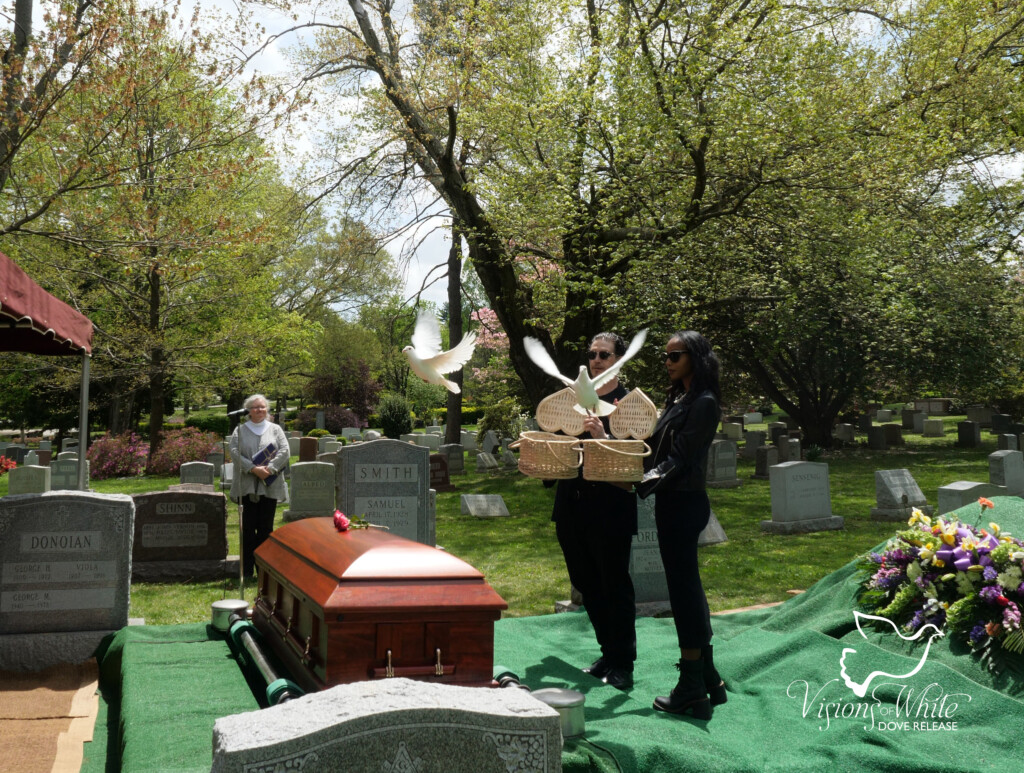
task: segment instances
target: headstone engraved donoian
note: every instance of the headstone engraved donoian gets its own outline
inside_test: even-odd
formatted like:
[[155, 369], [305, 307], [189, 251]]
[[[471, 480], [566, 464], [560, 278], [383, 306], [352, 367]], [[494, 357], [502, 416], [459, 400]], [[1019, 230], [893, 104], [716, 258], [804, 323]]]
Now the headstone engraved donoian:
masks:
[[213, 464], [206, 462], [190, 462], [181, 464], [180, 469], [180, 484], [189, 484], [213, 485], [215, 476], [214, 472], [215, 468]]
[[430, 473], [430, 487], [436, 491], [452, 491], [456, 488], [451, 484], [448, 469], [448, 459], [446, 454], [437, 453], [429, 455]]
[[756, 449], [755, 472], [751, 477], [758, 480], [769, 480], [769, 471], [771, 467], [779, 463], [779, 449], [775, 446], [763, 446]]
[[879, 470], [875, 471], [876, 498], [877, 506], [869, 512], [873, 520], [907, 521], [915, 507], [927, 515], [931, 515], [934, 509], [927, 505], [926, 498], [908, 469], [896, 469], [894, 470]]
[[460, 510], [463, 515], [472, 515], [479, 518], [502, 517], [511, 516], [501, 495], [471, 495], [463, 494], [460, 498]]
[[135, 533], [132, 551], [132, 577], [134, 581], [170, 582], [190, 579], [213, 579], [235, 575], [227, 561], [227, 500], [223, 493], [167, 491], [133, 495], [135, 510]]
[[[663, 603], [668, 608], [668, 590], [658, 540], [654, 512], [656, 494], [643, 499], [638, 499], [638, 532], [633, 538], [630, 556], [630, 574], [634, 585], [635, 599], [638, 604]], [[699, 534], [698, 547], [727, 542], [726, 535], [713, 511], [712, 511], [707, 527]], [[656, 610], [647, 610], [647, 613], [656, 613]]]
[[[50, 463], [50, 487], [51, 491], [64, 490], [78, 490], [78, 461], [71, 459], [59, 459]], [[89, 484], [90, 464], [86, 460], [85, 485], [88, 490]]]
[[317, 438], [313, 437], [303, 437], [299, 439], [299, 462], [316, 462], [319, 451], [319, 442]]
[[1019, 496], [1024, 494], [1024, 453], [1016, 450], [1002, 450], [989, 454], [989, 471], [991, 483], [1005, 488], [1005, 494], [1011, 496]]
[[957, 481], [938, 488], [938, 504], [937, 509], [938, 515], [943, 515], [971, 503], [976, 504], [979, 498], [1005, 495], [1005, 490], [996, 484], [971, 481]]
[[362, 516], [370, 523], [386, 526], [393, 533], [431, 546], [430, 536], [433, 532], [435, 514], [430, 507], [429, 488], [429, 449], [396, 440], [382, 439], [374, 442], [343, 447], [339, 453], [338, 478], [339, 492], [338, 507], [349, 516]]
[[460, 475], [465, 474], [465, 458], [464, 449], [461, 444], [445, 444], [440, 447], [439, 452], [447, 456], [449, 475]]
[[283, 514], [284, 521], [293, 521], [305, 518], [331, 516], [336, 508], [336, 465], [327, 461], [297, 463], [292, 466], [289, 488], [289, 507]]
[[51, 471], [50, 467], [26, 465], [12, 469], [8, 472], [8, 495], [44, 493], [51, 490]]
[[828, 464], [792, 461], [773, 466], [769, 469], [772, 511], [772, 520], [761, 520], [761, 531], [777, 534], [784, 534], [843, 529], [844, 518], [832, 514], [828, 470]]
[[63, 491], [0, 498], [0, 668], [16, 670], [39, 670], [57, 663], [78, 663], [91, 656], [102, 637], [127, 625], [128, 618], [132, 539], [134, 526], [134, 504], [131, 497], [74, 491]]
[[213, 757], [211, 773], [269, 773], [273, 771], [364, 771], [368, 773], [558, 773], [562, 772], [560, 718], [557, 710], [522, 689], [485, 689], [394, 678], [340, 685], [256, 712], [221, 717], [213, 724]]
[[706, 486], [712, 488], [734, 488], [740, 486], [741, 482], [737, 477], [737, 451], [736, 444], [731, 440], [713, 440], [707, 458]]
[[962, 448], [979, 448], [981, 443], [980, 430], [982, 425], [978, 422], [968, 420], [957, 423], [958, 439], [956, 445]]

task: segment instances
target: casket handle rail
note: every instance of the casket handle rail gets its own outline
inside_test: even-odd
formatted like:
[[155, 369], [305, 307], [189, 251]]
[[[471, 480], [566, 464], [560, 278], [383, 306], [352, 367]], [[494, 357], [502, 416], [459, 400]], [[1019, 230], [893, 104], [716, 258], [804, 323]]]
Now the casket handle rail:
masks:
[[454, 675], [456, 670], [455, 662], [447, 663], [442, 662], [442, 652], [440, 648], [435, 648], [435, 660], [431, 663], [420, 665], [397, 666], [392, 664], [392, 649], [387, 649], [384, 666], [374, 667], [371, 671], [372, 678], [410, 677], [432, 676], [441, 677]]

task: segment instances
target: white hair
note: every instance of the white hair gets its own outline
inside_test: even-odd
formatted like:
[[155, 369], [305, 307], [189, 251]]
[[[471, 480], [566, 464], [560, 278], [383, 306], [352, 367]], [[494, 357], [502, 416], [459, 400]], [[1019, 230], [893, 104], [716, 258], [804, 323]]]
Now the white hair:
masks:
[[253, 403], [258, 400], [262, 400], [266, 404], [269, 410], [269, 401], [264, 395], [256, 393], [246, 398], [243, 403], [243, 408], [247, 411], [251, 410]]

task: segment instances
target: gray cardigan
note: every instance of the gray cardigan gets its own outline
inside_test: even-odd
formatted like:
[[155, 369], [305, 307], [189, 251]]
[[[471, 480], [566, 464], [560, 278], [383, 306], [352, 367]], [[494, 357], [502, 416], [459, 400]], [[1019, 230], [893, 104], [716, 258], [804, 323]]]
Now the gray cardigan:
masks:
[[[229, 441], [230, 452], [233, 463], [240, 466], [235, 469], [240, 473], [232, 476], [230, 495], [233, 500], [238, 498], [237, 487], [240, 481], [242, 496], [257, 493], [280, 501], [287, 501], [288, 495], [284, 474], [280, 474], [287, 465], [290, 457], [289, 445], [285, 433], [279, 425], [269, 422], [267, 429], [258, 437], [241, 424], [236, 428]], [[258, 478], [249, 471], [254, 467], [251, 458], [270, 443], [274, 443], [277, 450], [268, 465], [274, 472], [279, 473], [276, 480], [268, 487]]]

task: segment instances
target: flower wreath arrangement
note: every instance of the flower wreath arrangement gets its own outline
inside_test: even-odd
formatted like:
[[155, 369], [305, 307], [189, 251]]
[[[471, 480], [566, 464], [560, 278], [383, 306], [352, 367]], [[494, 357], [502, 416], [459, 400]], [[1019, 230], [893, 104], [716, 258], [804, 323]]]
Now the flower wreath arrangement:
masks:
[[[1024, 653], [1024, 632], [1021, 627], [1021, 608], [1024, 604], [1024, 542], [1002, 532], [996, 523], [989, 523], [988, 530], [953, 519], [930, 518], [915, 507], [905, 529], [889, 540], [883, 552], [868, 554], [856, 567], [867, 573], [858, 596], [859, 603], [875, 614], [890, 619], [912, 634], [928, 622], [964, 641], [976, 651], [1011, 653], [1017, 655]], [[987, 508], [996, 507], [990, 500], [981, 497], [979, 521]]]

